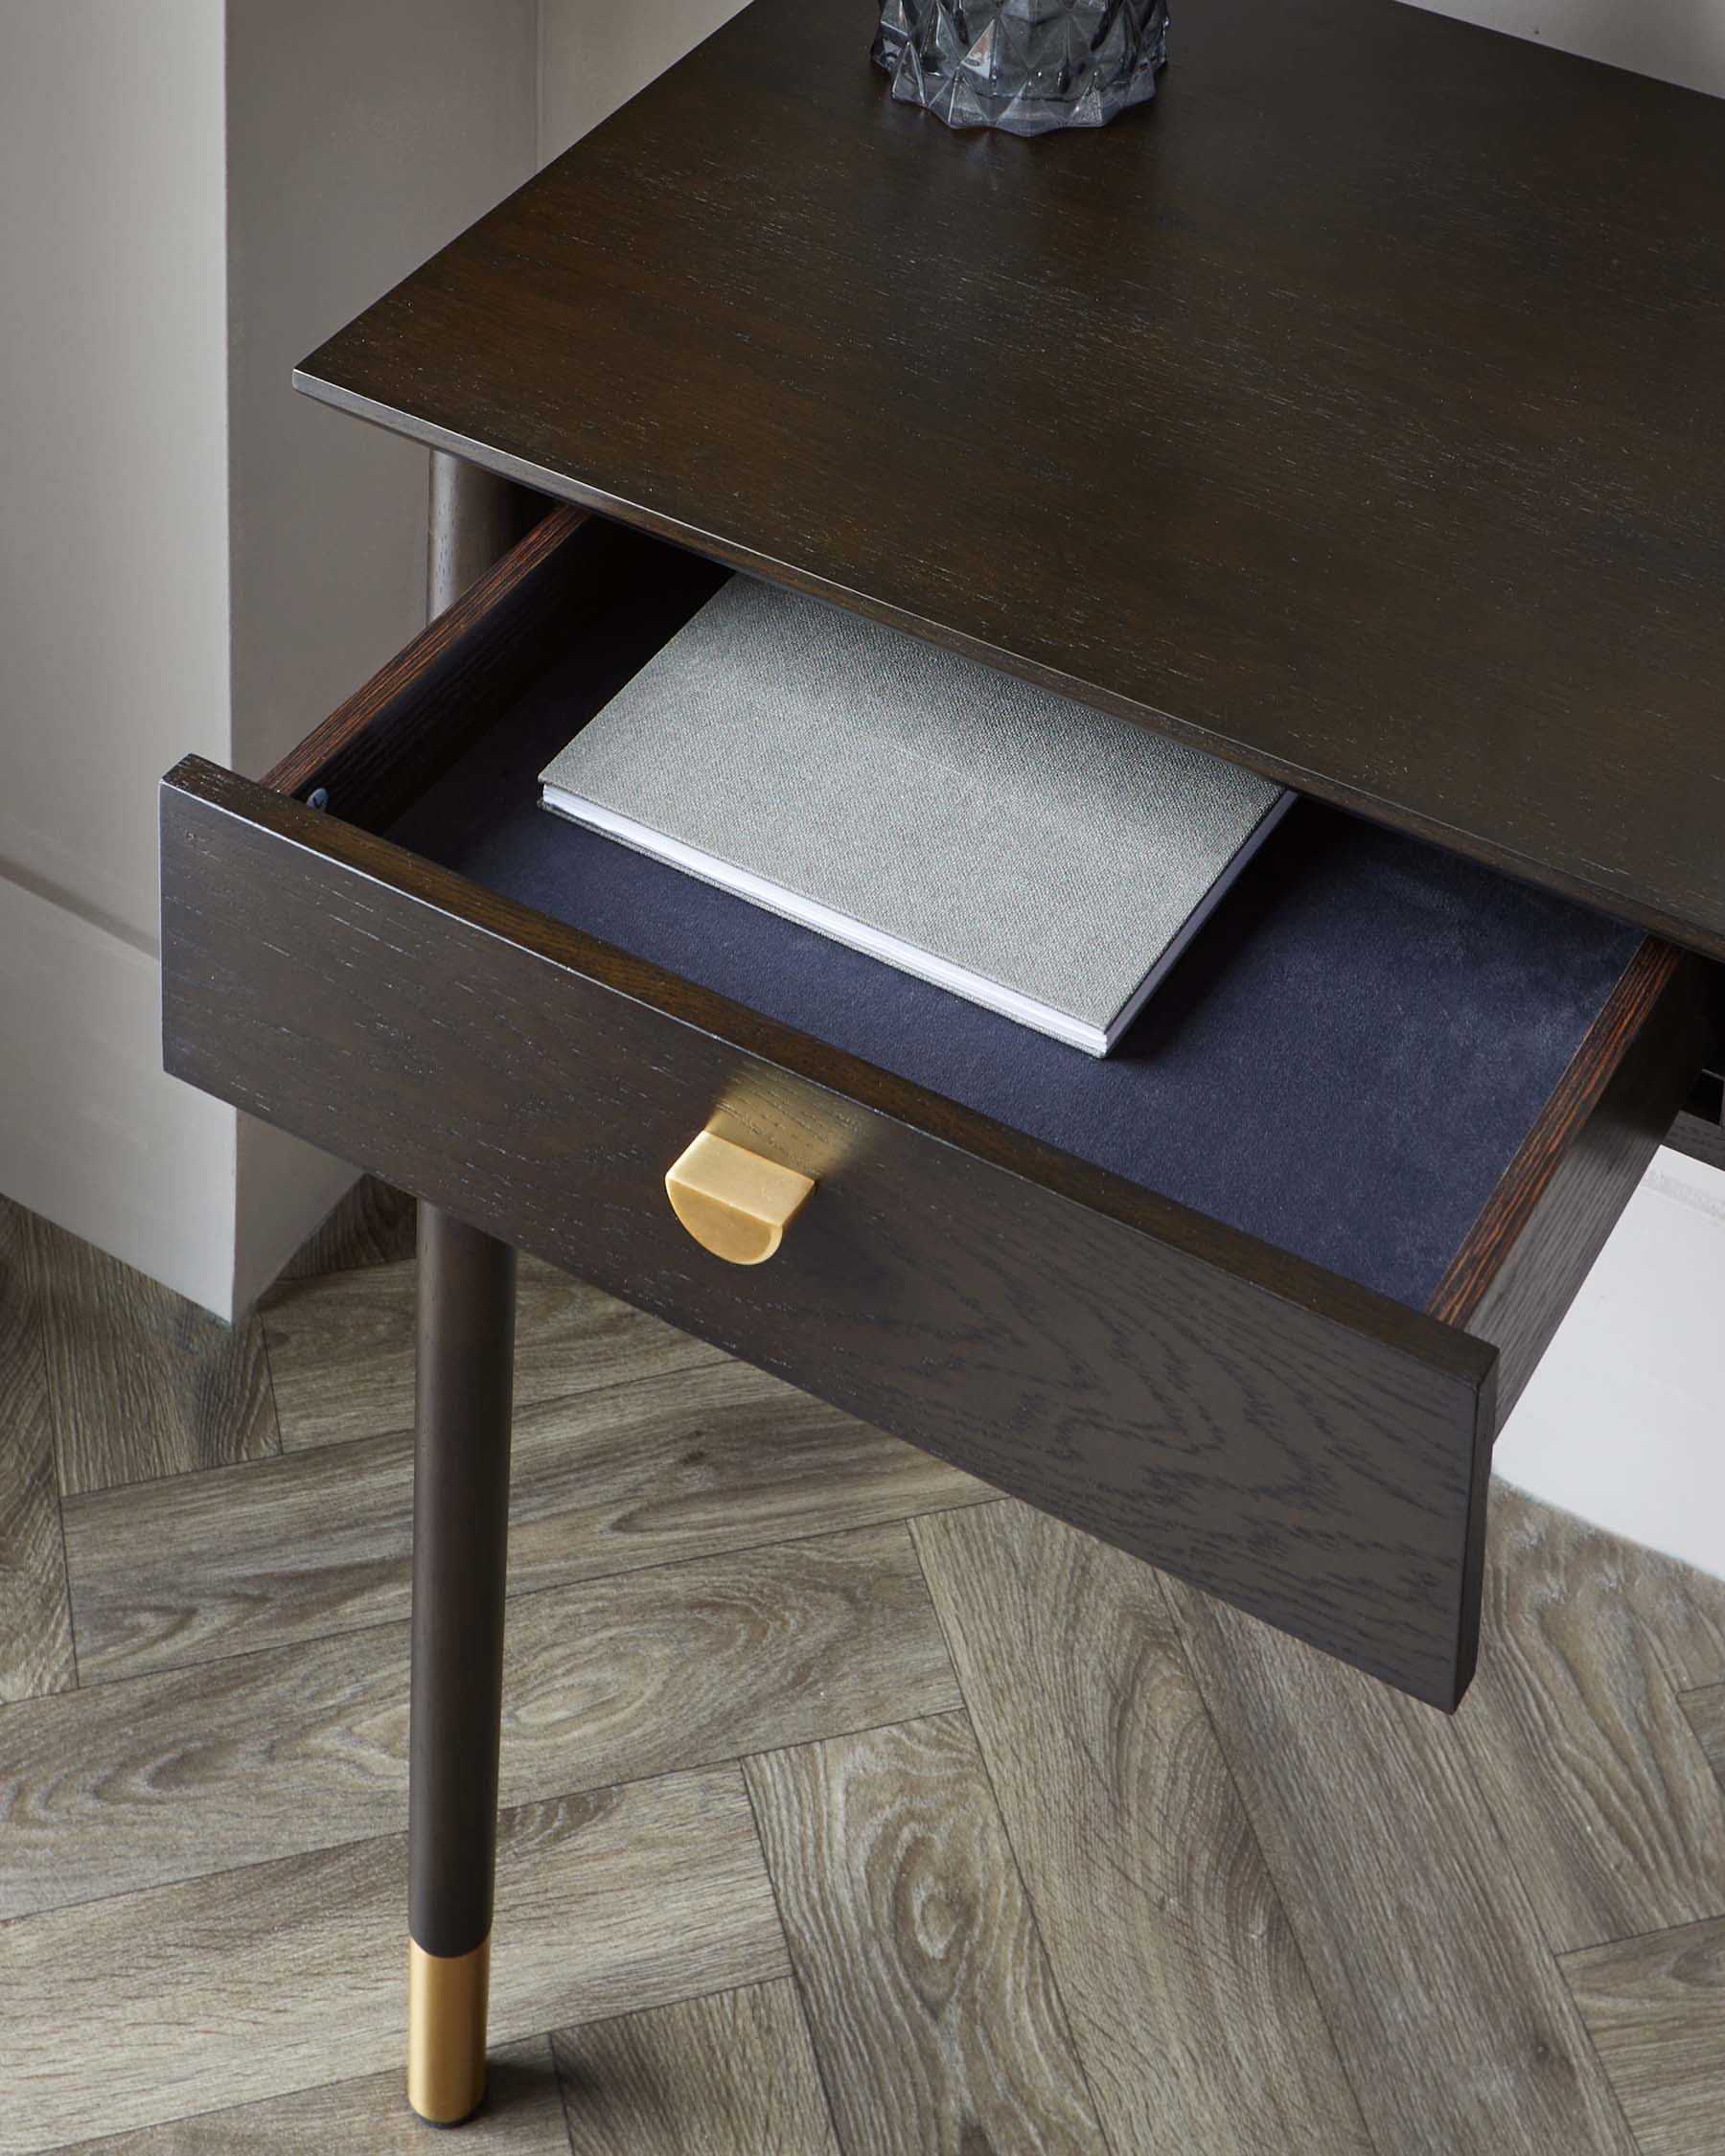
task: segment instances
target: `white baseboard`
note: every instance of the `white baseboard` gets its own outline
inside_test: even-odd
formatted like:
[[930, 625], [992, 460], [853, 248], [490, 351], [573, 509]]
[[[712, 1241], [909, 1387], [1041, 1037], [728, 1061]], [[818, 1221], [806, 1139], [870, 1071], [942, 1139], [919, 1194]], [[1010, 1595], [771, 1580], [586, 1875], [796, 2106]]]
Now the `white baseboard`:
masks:
[[354, 1169], [291, 1135], [244, 1114], [239, 1116], [239, 1156], [237, 1230], [234, 1259], [234, 1301], [237, 1311], [250, 1307], [357, 1178]]
[[226, 1318], [232, 1311], [236, 1145], [234, 1111], [166, 1076], [161, 1065], [159, 969], [151, 954], [18, 883], [0, 881], [0, 1192]]
[[339, 1196], [354, 1172], [166, 1075], [162, 1067], [159, 967], [150, 952], [0, 875], [0, 1192], [227, 1319], [248, 1305]]
[[1494, 1467], [1517, 1486], [1615, 1532], [1725, 1577], [1725, 1173], [1662, 1149], [1500, 1436]]

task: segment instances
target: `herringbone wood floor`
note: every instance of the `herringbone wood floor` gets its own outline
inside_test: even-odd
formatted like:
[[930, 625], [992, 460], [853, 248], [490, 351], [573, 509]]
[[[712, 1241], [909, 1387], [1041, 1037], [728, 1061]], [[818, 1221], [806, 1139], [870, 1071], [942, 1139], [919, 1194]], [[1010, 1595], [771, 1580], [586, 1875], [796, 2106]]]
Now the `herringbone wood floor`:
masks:
[[[1725, 1588], [1497, 1489], [1483, 1673], [1454, 1722], [1414, 1706], [560, 1274], [523, 1267], [491, 2107], [451, 2147], [590, 2156], [1006, 2156], [1057, 2150], [1124, 2156], [1700, 2156], [1725, 2148]], [[44, 1224], [0, 1206], [0, 2150], [366, 2151], [426, 2146], [402, 2101], [401, 2037], [412, 1263], [405, 1206], [366, 1187], [307, 1251], [258, 1319], [231, 1334]]]

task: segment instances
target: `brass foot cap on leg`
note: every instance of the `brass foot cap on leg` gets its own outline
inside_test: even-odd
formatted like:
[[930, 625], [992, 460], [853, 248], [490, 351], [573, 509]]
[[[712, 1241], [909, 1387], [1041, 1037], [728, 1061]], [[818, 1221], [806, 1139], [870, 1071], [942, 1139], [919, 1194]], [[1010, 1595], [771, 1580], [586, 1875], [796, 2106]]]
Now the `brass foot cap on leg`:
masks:
[[407, 2095], [410, 2107], [425, 2122], [438, 2125], [459, 2124], [477, 2109], [485, 2094], [490, 1937], [476, 1948], [459, 1957], [435, 1957], [409, 1940], [409, 2030]]

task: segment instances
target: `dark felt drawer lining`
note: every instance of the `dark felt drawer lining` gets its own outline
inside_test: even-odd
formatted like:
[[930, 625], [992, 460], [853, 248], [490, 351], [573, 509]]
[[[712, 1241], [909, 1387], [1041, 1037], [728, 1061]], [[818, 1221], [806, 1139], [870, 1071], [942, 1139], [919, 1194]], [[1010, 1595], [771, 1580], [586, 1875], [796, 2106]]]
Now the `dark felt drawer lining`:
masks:
[[[618, 684], [617, 666], [597, 680], [590, 647], [549, 666], [389, 834], [400, 842], [493, 888], [1081, 1158], [1416, 1307], [1422, 1308], [1642, 940], [1640, 932], [1408, 838], [1308, 802], [1297, 806], [1115, 1054], [1100, 1064], [576, 829], [537, 807], [537, 771]], [[616, 655], [624, 674], [648, 656], [652, 641], [632, 654], [629, 623], [620, 623]]]

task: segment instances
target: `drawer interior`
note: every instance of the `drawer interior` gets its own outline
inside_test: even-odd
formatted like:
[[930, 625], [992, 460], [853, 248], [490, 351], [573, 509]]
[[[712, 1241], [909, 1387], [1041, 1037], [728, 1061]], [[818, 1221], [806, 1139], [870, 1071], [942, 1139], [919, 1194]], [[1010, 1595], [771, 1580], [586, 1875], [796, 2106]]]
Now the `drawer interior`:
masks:
[[582, 597], [527, 637], [506, 679], [489, 680], [478, 722], [427, 767], [412, 799], [369, 821], [419, 856], [1102, 1169], [1419, 1310], [1432, 1308], [1505, 1178], [1608, 1014], [1646, 940], [1641, 931], [1426, 845], [1310, 801], [1296, 806], [1112, 1056], [1099, 1062], [828, 942], [549, 814], [537, 806], [538, 770], [716, 587], [721, 571], [651, 539], [594, 522], [573, 536]]

